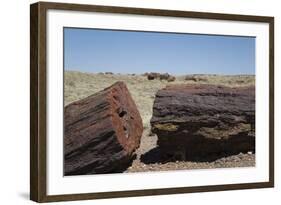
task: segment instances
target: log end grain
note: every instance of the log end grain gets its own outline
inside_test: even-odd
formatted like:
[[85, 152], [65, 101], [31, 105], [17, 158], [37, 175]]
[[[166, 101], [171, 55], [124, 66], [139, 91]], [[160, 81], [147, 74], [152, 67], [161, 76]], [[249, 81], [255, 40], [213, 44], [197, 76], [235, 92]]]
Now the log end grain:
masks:
[[70, 104], [64, 108], [64, 171], [65, 175], [93, 174], [102, 173], [110, 173], [119, 172], [127, 168], [133, 160], [135, 151], [139, 146], [143, 128], [141, 117], [133, 100], [124, 82], [116, 82], [115, 84], [99, 92], [88, 97]]

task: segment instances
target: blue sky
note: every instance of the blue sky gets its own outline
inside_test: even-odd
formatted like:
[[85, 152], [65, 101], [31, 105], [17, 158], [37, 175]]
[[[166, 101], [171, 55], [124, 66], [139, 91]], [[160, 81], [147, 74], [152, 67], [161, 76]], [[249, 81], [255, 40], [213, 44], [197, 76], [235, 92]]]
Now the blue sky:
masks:
[[160, 72], [166, 72], [177, 75], [188, 74], [225, 74], [229, 75], [236, 74], [255, 74], [255, 37], [226, 36], [187, 34], [148, 32], [120, 31], [93, 29], [64, 28], [64, 69], [85, 72], [100, 72], [129, 73]]

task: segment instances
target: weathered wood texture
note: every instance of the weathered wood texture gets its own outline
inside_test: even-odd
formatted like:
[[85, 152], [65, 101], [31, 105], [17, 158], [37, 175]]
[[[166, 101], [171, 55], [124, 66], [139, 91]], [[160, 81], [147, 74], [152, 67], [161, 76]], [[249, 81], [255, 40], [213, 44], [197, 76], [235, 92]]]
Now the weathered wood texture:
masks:
[[208, 85], [189, 85], [171, 85], [157, 92], [155, 101], [153, 107], [153, 116], [151, 120], [151, 124], [152, 132], [156, 133], [158, 137], [158, 144], [164, 154], [171, 155], [178, 158], [184, 159], [195, 156], [199, 158], [210, 153], [233, 153], [251, 151], [255, 151], [255, 86], [249, 87], [231, 88], [222, 86]]
[[126, 169], [130, 164], [135, 156], [134, 152], [139, 146], [141, 137], [143, 130], [142, 120], [135, 104], [124, 82], [118, 82], [99, 92], [84, 99], [75, 102], [65, 107], [64, 114], [64, 171], [65, 175], [91, 174], [98, 173], [107, 173], [120, 172]]

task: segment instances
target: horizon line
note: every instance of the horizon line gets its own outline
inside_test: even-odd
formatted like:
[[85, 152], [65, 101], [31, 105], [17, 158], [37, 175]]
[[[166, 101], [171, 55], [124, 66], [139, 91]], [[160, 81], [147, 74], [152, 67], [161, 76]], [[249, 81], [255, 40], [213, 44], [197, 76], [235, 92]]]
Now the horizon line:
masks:
[[123, 75], [130, 75], [134, 74], [137, 75], [141, 75], [147, 73], [159, 73], [163, 74], [166, 73], [177, 76], [190, 75], [215, 75], [232, 76], [244, 75], [247, 76], [255, 76], [255, 73], [251, 74], [252, 73], [244, 73], [230, 74], [224, 73], [226, 74], [218, 73], [192, 73], [178, 74], [166, 72], [165, 71], [163, 72], [151, 71], [139, 73], [135, 72], [137, 73], [120, 73], [104, 70], [106, 71], [100, 71], [94, 72], [88, 71], [84, 71], [72, 69], [64, 69], [64, 71], [69, 72], [76, 72], [92, 74], [96, 74], [110, 72], [114, 74]]

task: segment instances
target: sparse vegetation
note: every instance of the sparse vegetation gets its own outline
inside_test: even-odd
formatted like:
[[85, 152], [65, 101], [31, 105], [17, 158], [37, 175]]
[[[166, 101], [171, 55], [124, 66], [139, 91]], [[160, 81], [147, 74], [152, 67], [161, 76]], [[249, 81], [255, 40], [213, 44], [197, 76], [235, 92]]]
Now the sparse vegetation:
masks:
[[[139, 158], [145, 153], [147, 153], [157, 146], [157, 136], [152, 134], [150, 130], [150, 120], [152, 116], [152, 108], [156, 92], [170, 84], [210, 84], [223, 85], [233, 87], [255, 85], [255, 76], [251, 75], [238, 75], [234, 76], [212, 75], [197, 75], [175, 76], [174, 81], [162, 80], [159, 78], [152, 80], [148, 80], [147, 74], [139, 75], [127, 74], [98, 73], [85, 73], [73, 71], [65, 71], [64, 88], [64, 104], [66, 105], [77, 100], [82, 99], [112, 85], [114, 83], [118, 81], [124, 81], [126, 84], [137, 106], [143, 120], [144, 130], [140, 147], [137, 151], [137, 159], [134, 161], [132, 166], [128, 168], [127, 172], [146, 171], [152, 171], [184, 169], [210, 168], [225, 167], [233, 167], [254, 166], [255, 162], [255, 158], [254, 154], [240, 154], [238, 155], [220, 159], [211, 163], [203, 162], [182, 162], [156, 163], [147, 165]], [[169, 124], [158, 128], [170, 130], [176, 129], [178, 128]]]
[[145, 75], [114, 74], [92, 73], [85, 73], [73, 71], [65, 71], [65, 80], [64, 82], [65, 86], [64, 95], [65, 105], [93, 94], [111, 85], [115, 82], [120, 81], [124, 81], [126, 84], [136, 103], [142, 117], [145, 128], [149, 128], [149, 122], [151, 117], [152, 111], [153, 102], [157, 91], [165, 87], [169, 84], [193, 83], [200, 84], [213, 84], [226, 85], [232, 87], [252, 85], [256, 84], [255, 83], [255, 77], [252, 75], [238, 75], [234, 76], [212, 75], [188, 75], [200, 80], [195, 81], [193, 80], [185, 80], [187, 76], [176, 76], [175, 80], [170, 82], [163, 80], [148, 80]]

